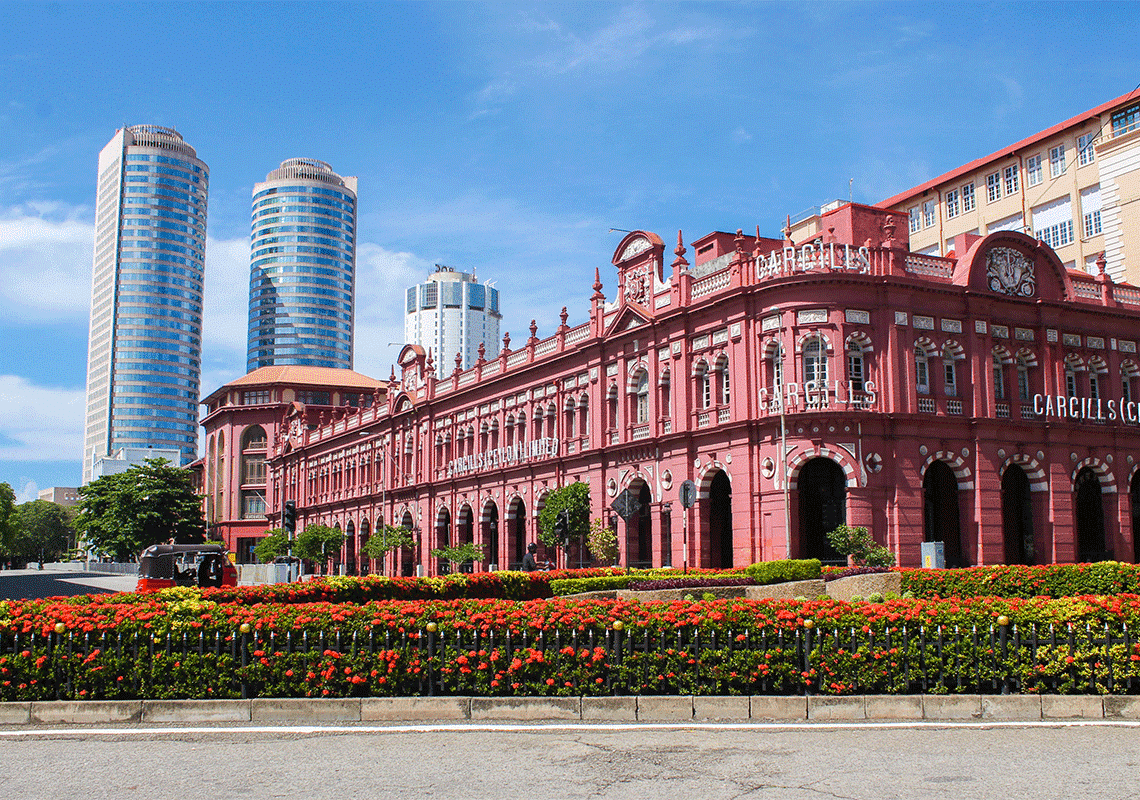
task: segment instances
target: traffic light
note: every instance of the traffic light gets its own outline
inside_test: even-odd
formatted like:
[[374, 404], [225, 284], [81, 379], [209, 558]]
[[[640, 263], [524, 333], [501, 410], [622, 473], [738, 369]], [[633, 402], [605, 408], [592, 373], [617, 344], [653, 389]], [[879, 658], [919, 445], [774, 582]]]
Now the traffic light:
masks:
[[562, 541], [564, 548], [568, 548], [570, 543], [570, 516], [569, 509], [565, 509], [558, 513], [555, 523], [555, 532], [557, 537]]
[[292, 537], [296, 530], [297, 514], [295, 500], [287, 500], [284, 505], [282, 520], [282, 528]]

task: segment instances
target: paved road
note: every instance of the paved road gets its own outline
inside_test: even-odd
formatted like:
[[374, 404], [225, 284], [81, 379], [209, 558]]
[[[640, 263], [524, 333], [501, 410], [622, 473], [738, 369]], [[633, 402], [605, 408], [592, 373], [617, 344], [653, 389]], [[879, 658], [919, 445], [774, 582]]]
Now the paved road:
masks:
[[133, 591], [137, 583], [137, 576], [109, 575], [81, 572], [59, 572], [48, 570], [0, 570], [0, 599], [33, 599], [56, 596], [71, 596], [87, 594], [104, 594], [126, 591]]
[[15, 798], [147, 798], [262, 800], [266, 798], [478, 798], [488, 800], [595, 798], [646, 800], [665, 798], [796, 800], [910, 798], [958, 800], [1020, 798], [1133, 798], [1140, 795], [1140, 729], [1118, 725], [927, 726], [809, 725], [597, 728], [566, 726], [502, 729], [257, 729], [225, 728], [189, 731], [26, 734], [0, 729], [0, 794]]

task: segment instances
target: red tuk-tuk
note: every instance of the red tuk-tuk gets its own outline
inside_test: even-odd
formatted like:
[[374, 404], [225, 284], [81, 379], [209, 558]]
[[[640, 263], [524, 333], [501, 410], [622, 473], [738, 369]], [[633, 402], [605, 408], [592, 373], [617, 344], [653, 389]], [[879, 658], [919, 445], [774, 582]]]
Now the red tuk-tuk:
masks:
[[215, 544], [161, 544], [148, 547], [139, 557], [139, 578], [136, 588], [137, 592], [155, 591], [176, 586], [194, 586], [205, 588], [237, 585], [237, 571], [223, 546]]

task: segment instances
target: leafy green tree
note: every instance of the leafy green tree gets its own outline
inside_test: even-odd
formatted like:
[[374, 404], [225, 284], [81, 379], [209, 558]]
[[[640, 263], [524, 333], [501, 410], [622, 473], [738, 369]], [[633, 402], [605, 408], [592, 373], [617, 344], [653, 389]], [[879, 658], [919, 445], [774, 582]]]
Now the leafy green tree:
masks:
[[177, 543], [202, 543], [205, 539], [205, 527], [200, 496], [194, 492], [189, 471], [170, 465], [165, 459], [149, 459], [142, 465], [133, 467], [120, 474], [102, 477], [80, 488], [79, 512], [74, 523], [91, 547], [120, 561], [134, 559], [146, 547], [172, 540]]
[[429, 552], [432, 557], [449, 562], [452, 566], [452, 572], [460, 564], [473, 561], [483, 561], [484, 553], [482, 545], [473, 543], [463, 543], [465, 544], [433, 549]]
[[310, 524], [299, 534], [294, 542], [293, 551], [295, 555], [303, 559], [321, 563], [327, 568], [329, 558], [342, 549], [346, 538], [344, 533], [340, 529], [318, 524]]
[[565, 544], [556, 531], [556, 519], [563, 510], [569, 510], [569, 540], [572, 546], [588, 535], [590, 528], [590, 497], [588, 484], [580, 481], [576, 481], [549, 494], [539, 515], [540, 532], [538, 538], [545, 545], [562, 548]]
[[290, 544], [287, 532], [281, 528], [266, 530], [266, 535], [254, 548], [254, 554], [260, 563], [270, 563], [277, 557], [288, 553]]
[[596, 518], [591, 522], [586, 541], [587, 549], [595, 560], [605, 564], [616, 564], [619, 553], [618, 541], [615, 531], [600, 519]]
[[44, 500], [35, 500], [17, 506], [13, 515], [15, 531], [10, 549], [12, 555], [28, 560], [35, 560], [40, 562], [57, 560], [68, 548], [71, 531], [67, 509], [55, 503]]
[[6, 552], [12, 543], [15, 532], [13, 521], [15, 505], [15, 495], [11, 486], [4, 481], [0, 486], [0, 548]]
[[857, 566], [889, 567], [894, 565], [894, 554], [887, 548], [877, 544], [866, 527], [855, 527], [842, 525], [827, 534], [831, 546], [841, 555], [849, 556]]
[[370, 558], [379, 561], [382, 573], [385, 557], [388, 552], [394, 552], [404, 548], [413, 548], [415, 544], [407, 528], [385, 525], [377, 528], [363, 546], [362, 551]]

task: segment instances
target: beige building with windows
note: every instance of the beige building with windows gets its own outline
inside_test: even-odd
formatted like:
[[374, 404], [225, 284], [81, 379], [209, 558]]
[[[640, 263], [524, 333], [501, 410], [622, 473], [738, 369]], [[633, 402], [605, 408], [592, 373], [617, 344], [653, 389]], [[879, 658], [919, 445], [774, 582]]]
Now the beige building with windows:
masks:
[[1116, 282], [1140, 283], [1140, 90], [1136, 90], [876, 204], [879, 208], [894, 209], [907, 219], [912, 251], [931, 256], [950, 256], [955, 236], [962, 234], [984, 235], [1007, 230], [1023, 232], [1051, 246], [1067, 268], [1096, 274], [1099, 255], [1105, 253], [1106, 271]]

